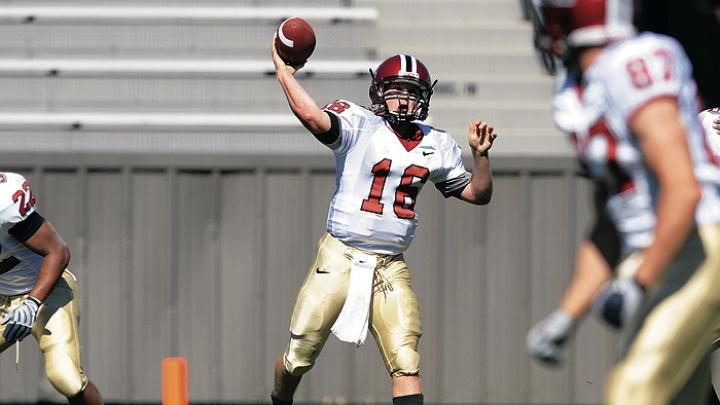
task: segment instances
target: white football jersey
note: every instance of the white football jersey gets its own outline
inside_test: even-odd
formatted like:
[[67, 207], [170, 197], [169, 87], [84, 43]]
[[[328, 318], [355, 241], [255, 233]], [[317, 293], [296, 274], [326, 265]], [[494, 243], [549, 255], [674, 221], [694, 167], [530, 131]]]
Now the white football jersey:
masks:
[[28, 248], [21, 242], [9, 233], [10, 229], [16, 224], [28, 218], [36, 209], [36, 201], [27, 181], [24, 177], [16, 173], [0, 172], [0, 295], [18, 295], [28, 292], [35, 284], [43, 260], [42, 256], [35, 253]]
[[706, 139], [698, 118], [696, 87], [691, 75], [691, 66], [683, 50], [674, 39], [660, 35], [647, 33], [609, 45], [586, 72], [582, 83], [572, 76], [561, 78], [554, 100], [554, 117], [557, 125], [572, 136], [580, 162], [593, 178], [600, 182], [609, 195], [607, 203], [608, 212], [621, 234], [624, 252], [645, 248], [652, 242], [656, 220], [655, 208], [659, 194], [657, 179], [647, 165], [636, 138], [628, 126], [633, 114], [652, 100], [663, 97], [671, 97], [677, 100], [697, 178], [702, 186], [702, 200], [696, 213], [696, 219], [699, 224], [720, 223], [720, 171], [706, 143]]
[[414, 122], [424, 135], [414, 148], [408, 151], [384, 119], [365, 108], [345, 100], [339, 100], [324, 108], [336, 115], [340, 122], [340, 135], [336, 141], [328, 146], [334, 151], [336, 159], [336, 189], [329, 208], [327, 227], [329, 233], [347, 245], [377, 253], [388, 254], [399, 254], [407, 248], [414, 237], [418, 219], [415, 207], [417, 194], [429, 179], [446, 197], [469, 183], [470, 177], [463, 164], [460, 147], [450, 135], [420, 122]]
[[712, 108], [704, 111], [699, 114], [700, 121], [704, 129], [707, 140], [708, 146], [713, 154], [720, 159], [720, 133], [713, 128], [713, 122], [720, 117], [720, 108]]

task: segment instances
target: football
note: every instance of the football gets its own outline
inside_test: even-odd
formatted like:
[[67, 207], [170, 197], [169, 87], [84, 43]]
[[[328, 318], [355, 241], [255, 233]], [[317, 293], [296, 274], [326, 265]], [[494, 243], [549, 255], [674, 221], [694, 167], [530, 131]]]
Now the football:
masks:
[[280, 57], [289, 65], [295, 66], [304, 64], [314, 51], [316, 43], [316, 39], [315, 34], [310, 24], [302, 18], [292, 17], [282, 22], [275, 35], [275, 46]]

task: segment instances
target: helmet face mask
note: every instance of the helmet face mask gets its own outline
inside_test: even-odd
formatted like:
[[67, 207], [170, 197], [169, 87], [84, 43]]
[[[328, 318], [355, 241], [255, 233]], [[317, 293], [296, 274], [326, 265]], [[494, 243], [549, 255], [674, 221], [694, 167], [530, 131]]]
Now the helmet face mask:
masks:
[[575, 61], [572, 57], [574, 53], [568, 43], [569, 29], [572, 25], [570, 11], [572, 9], [565, 7], [554, 7], [548, 6], [549, 1], [541, 0], [526, 0], [530, 4], [528, 8], [534, 32], [533, 41], [539, 58], [546, 72], [553, 75], [557, 72], [560, 64], [564, 65], [568, 69], [572, 69]]
[[408, 123], [414, 120], [424, 120], [428, 117], [430, 100], [435, 82], [431, 84], [429, 72], [422, 62], [409, 55], [394, 55], [380, 64], [374, 73], [371, 69], [372, 80], [369, 92], [372, 112], [382, 116], [392, 124]]

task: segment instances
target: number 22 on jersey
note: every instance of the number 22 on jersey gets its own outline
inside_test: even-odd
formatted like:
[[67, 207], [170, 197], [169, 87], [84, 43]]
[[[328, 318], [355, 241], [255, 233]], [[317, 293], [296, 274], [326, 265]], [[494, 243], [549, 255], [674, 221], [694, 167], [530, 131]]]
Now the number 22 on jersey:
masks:
[[[395, 193], [393, 207], [394, 212], [398, 218], [405, 219], [415, 219], [415, 214], [414, 208], [419, 191], [419, 187], [412, 185], [413, 179], [418, 178], [421, 184], [426, 182], [430, 173], [429, 169], [424, 167], [412, 164], [405, 169], [401, 178], [400, 183], [395, 189]], [[389, 176], [392, 163], [391, 159], [385, 158], [375, 164], [372, 168], [373, 179], [368, 197], [362, 201], [361, 210], [377, 214], [382, 215], [384, 209], [384, 205], [381, 201], [382, 195], [386, 185], [387, 177]]]
[[19, 207], [18, 211], [22, 217], [25, 217], [30, 210], [34, 207], [36, 203], [36, 199], [29, 187], [29, 184], [26, 180], [22, 185], [20, 190], [18, 190], [13, 194], [12, 199], [14, 203], [19, 203]]

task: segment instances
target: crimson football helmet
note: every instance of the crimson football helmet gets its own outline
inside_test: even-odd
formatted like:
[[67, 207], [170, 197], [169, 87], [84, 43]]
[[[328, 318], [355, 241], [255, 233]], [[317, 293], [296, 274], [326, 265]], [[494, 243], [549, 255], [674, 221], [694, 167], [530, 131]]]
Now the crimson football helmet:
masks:
[[551, 73], [556, 73], [556, 60], [560, 60], [567, 65], [572, 62], [573, 51], [579, 48], [601, 46], [613, 41], [629, 37], [635, 34], [635, 29], [633, 23], [633, 0], [524, 0], [530, 3], [527, 8], [534, 26], [534, 44], [546, 69]]
[[[372, 80], [369, 90], [372, 111], [382, 116], [390, 122], [395, 124], [415, 120], [425, 120], [429, 112], [430, 99], [433, 93], [433, 88], [438, 80], [432, 82], [429, 70], [419, 59], [409, 55], [398, 54], [390, 57], [381, 63], [375, 71], [370, 70]], [[385, 91], [393, 84], [402, 84], [411, 89], [400, 97], [414, 98], [416, 102], [415, 107], [412, 111], [390, 111], [387, 105], [388, 96]], [[398, 97], [396, 94], [391, 97]]]

